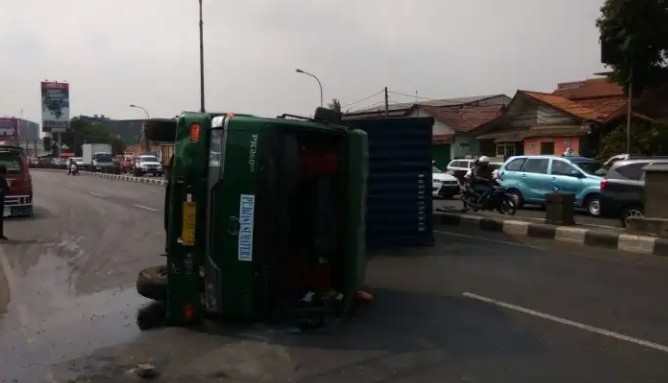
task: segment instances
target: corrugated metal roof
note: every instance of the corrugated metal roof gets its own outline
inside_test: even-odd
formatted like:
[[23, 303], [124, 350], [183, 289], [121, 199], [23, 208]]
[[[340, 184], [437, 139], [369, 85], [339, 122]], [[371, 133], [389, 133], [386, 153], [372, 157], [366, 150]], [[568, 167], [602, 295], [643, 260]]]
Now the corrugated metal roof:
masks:
[[[406, 103], [397, 103], [388, 105], [388, 109], [391, 111], [407, 111], [416, 106], [431, 106], [438, 107], [457, 106], [469, 104], [497, 97], [506, 96], [503, 94], [494, 94], [490, 95], [485, 95], [454, 98], [429, 100]], [[384, 105], [363, 109], [361, 109], [347, 113], [348, 115], [370, 113], [378, 113], [386, 111]]]

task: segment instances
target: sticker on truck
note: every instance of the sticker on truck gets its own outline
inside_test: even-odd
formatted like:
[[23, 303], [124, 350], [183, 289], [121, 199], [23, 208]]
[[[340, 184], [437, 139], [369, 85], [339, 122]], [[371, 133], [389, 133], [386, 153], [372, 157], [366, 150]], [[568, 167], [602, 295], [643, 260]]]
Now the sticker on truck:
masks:
[[238, 248], [238, 260], [240, 261], [251, 262], [253, 257], [253, 229], [254, 217], [255, 195], [243, 194], [240, 197], [239, 227]]
[[196, 202], [183, 202], [182, 227], [182, 232], [181, 237], [183, 245], [188, 246], [194, 246], [195, 240], [196, 207]]

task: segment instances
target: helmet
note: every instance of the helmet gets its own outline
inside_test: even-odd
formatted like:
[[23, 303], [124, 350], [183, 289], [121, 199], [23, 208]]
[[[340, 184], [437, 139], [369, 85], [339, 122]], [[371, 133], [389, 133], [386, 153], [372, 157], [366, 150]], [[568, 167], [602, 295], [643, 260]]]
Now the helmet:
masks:
[[488, 164], [489, 162], [489, 158], [486, 156], [482, 156], [478, 159], [479, 163], [484, 164]]

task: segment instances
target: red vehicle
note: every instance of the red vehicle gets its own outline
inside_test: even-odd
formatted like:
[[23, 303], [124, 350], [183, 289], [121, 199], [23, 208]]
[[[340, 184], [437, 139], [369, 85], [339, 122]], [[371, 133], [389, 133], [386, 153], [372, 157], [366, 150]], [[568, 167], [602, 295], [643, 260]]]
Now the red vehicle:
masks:
[[135, 155], [130, 153], [130, 154], [127, 153], [122, 156], [121, 163], [121, 171], [123, 174], [125, 173], [129, 173], [133, 170], [132, 169], [135, 159]]
[[8, 193], [5, 197], [4, 211], [2, 212], [4, 217], [15, 216], [31, 216], [33, 212], [33, 196], [32, 181], [30, 173], [28, 160], [22, 148], [14, 146], [8, 146], [0, 145], [0, 164], [5, 166], [7, 170], [6, 178], [9, 185], [9, 189]]

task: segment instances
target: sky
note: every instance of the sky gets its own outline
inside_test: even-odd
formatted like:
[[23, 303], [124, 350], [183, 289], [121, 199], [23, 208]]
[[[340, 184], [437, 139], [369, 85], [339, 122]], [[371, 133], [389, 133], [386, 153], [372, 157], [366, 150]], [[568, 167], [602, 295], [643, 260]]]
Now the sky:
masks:
[[[284, 113], [312, 114], [320, 99], [317, 81], [294, 71], [297, 67], [317, 75], [323, 84], [325, 102], [338, 97], [345, 106], [387, 88], [393, 92], [430, 98], [445, 98], [504, 93], [512, 96], [517, 89], [552, 92], [558, 82], [583, 80], [602, 70], [596, 22], [603, 0], [204, 0], [204, 44], [206, 110], [274, 116]], [[20, 116], [41, 123], [40, 80], [69, 81], [71, 116], [101, 114], [114, 118], [143, 118], [143, 112], [128, 106], [135, 103], [147, 109], [152, 117], [172, 117], [182, 111], [199, 109], [199, 45], [198, 0], [1, 0], [0, 26], [0, 116]], [[383, 102], [380, 94], [348, 107], [352, 110]], [[391, 94], [390, 102], [411, 102], [415, 98]]]

